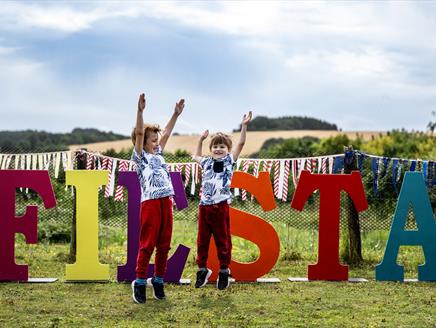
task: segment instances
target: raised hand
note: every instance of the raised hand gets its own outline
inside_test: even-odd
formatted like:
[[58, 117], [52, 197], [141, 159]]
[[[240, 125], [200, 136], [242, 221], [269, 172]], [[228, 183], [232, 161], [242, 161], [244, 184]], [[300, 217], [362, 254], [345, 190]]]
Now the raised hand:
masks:
[[242, 125], [248, 125], [249, 121], [250, 122], [252, 118], [252, 111], [249, 111], [248, 114], [244, 114], [242, 121]]
[[209, 130], [206, 130], [201, 134], [200, 139], [201, 140], [203, 141], [204, 140], [208, 137], [209, 133]]
[[185, 100], [184, 99], [180, 99], [179, 102], [176, 103], [175, 107], [174, 112], [176, 115], [180, 115], [183, 111], [185, 103]]
[[146, 102], [144, 93], [143, 93], [141, 94], [140, 94], [138, 102], [138, 110], [142, 112], [145, 108], [146, 104]]

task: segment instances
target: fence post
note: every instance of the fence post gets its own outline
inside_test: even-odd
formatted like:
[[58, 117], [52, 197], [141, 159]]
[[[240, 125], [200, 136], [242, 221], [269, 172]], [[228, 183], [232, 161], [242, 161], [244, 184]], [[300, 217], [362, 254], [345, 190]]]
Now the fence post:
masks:
[[[347, 231], [348, 235], [345, 239], [345, 246], [343, 251], [342, 256], [345, 261], [350, 264], [360, 264], [363, 260], [361, 248], [361, 239], [360, 230], [359, 215], [357, 211], [351, 198], [347, 195]], [[357, 170], [356, 158], [355, 153], [352, 146], [347, 146], [349, 147], [344, 147], [345, 152], [344, 165], [344, 173], [349, 174], [353, 171]]]
[[[73, 264], [76, 260], [76, 191], [74, 187], [71, 188], [74, 188], [73, 195], [73, 214], [71, 232], [71, 237], [70, 250], [69, 259]], [[77, 169], [80, 170], [86, 169], [86, 161], [87, 157], [86, 152], [85, 154], [86, 149], [80, 149], [80, 151], [75, 152], [75, 157], [77, 165], [76, 166]]]

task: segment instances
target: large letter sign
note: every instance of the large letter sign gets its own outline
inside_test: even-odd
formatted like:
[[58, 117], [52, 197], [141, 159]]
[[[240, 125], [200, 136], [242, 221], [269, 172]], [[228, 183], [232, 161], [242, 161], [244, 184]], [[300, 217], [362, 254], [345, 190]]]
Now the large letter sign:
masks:
[[[236, 281], [256, 281], [256, 279], [268, 273], [274, 266], [278, 259], [280, 251], [280, 242], [277, 233], [272, 225], [258, 217], [237, 209], [230, 208], [230, 216], [231, 234], [249, 240], [257, 245], [260, 251], [260, 255], [258, 259], [251, 263], [242, 263], [232, 260], [230, 266], [232, 274]], [[231, 188], [242, 188], [248, 191], [254, 195], [265, 212], [275, 208], [274, 198], [271, 184], [268, 172], [260, 172], [258, 178], [243, 172], [238, 171], [234, 173], [231, 184]], [[213, 271], [210, 280], [215, 282], [219, 267], [216, 248], [214, 241], [211, 242], [208, 258], [209, 266]]]
[[77, 210], [76, 229], [77, 246], [76, 263], [66, 265], [66, 280], [75, 281], [100, 281], [109, 279], [109, 266], [106, 264], [100, 264], [98, 257], [98, 188], [108, 182], [108, 171], [80, 170], [76, 171], [66, 171], [66, 184], [76, 186], [76, 205]]
[[[396, 263], [400, 245], [405, 245], [422, 246], [425, 258], [425, 264], [418, 267], [418, 280], [423, 281], [436, 281], [436, 223], [423, 177], [422, 172], [406, 172], [405, 175], [393, 219], [390, 233], [382, 263], [376, 266], [376, 280], [382, 281], [386, 280], [397, 281], [403, 281], [404, 277], [404, 268]], [[412, 206], [416, 221], [417, 230], [407, 231], [404, 230], [408, 214], [409, 204]]]
[[350, 175], [346, 174], [342, 175], [322, 174], [312, 174], [308, 171], [302, 171], [298, 184], [291, 203], [291, 207], [301, 211], [308, 198], [315, 190], [320, 189], [319, 230], [318, 264], [308, 266], [308, 280], [348, 280], [348, 266], [339, 264], [339, 235], [340, 213], [340, 194], [341, 190], [346, 191], [351, 197], [358, 212], [365, 210], [368, 206], [359, 172], [353, 171]]
[[38, 206], [27, 206], [25, 214], [21, 217], [15, 217], [16, 210], [15, 199], [16, 189], [21, 187], [30, 188], [37, 192], [41, 197], [44, 203], [45, 208], [51, 208], [56, 206], [56, 201], [50, 179], [47, 171], [4, 170], [0, 170], [0, 248], [1, 252], [0, 261], [0, 281], [28, 281], [28, 265], [17, 265], [15, 262], [15, 234], [20, 233], [24, 235], [27, 243], [37, 243], [37, 218]]
[[[139, 244], [140, 218], [140, 204], [141, 192], [138, 177], [136, 172], [119, 172], [119, 183], [128, 189], [128, 234], [127, 257], [127, 263], [123, 266], [118, 266], [117, 281], [133, 281], [136, 277], [135, 270]], [[167, 260], [167, 269], [164, 278], [166, 282], [179, 282], [190, 251], [189, 248], [183, 245], [178, 245], [175, 253]], [[181, 177], [180, 172], [170, 172], [175, 194], [175, 200], [177, 209], [181, 210], [187, 206], [187, 199], [184, 190]], [[154, 270], [154, 264], [149, 264], [148, 268], [147, 277], [153, 276]]]

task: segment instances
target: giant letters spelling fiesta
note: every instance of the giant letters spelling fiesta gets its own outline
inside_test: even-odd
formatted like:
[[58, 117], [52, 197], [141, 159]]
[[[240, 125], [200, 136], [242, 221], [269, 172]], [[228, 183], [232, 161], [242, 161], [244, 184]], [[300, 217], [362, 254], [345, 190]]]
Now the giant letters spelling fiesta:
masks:
[[[404, 277], [404, 268], [395, 262], [401, 245], [407, 245], [422, 246], [425, 258], [425, 264], [418, 267], [418, 280], [423, 281], [436, 281], [436, 224], [424, 181], [423, 176], [420, 172], [406, 172], [403, 182], [393, 219], [384, 257], [382, 263], [376, 266], [376, 280], [383, 280], [403, 281]], [[409, 208], [409, 203], [412, 207], [416, 220], [417, 230], [407, 231], [404, 230]]]
[[[426, 264], [419, 267], [419, 280], [436, 281], [436, 250], [434, 242], [436, 235], [436, 225], [421, 172], [409, 173], [405, 175], [383, 261], [376, 269], [376, 280], [403, 280], [403, 269], [395, 263], [400, 245], [419, 245], [423, 247]], [[343, 189], [349, 193], [355, 204], [358, 211], [364, 210], [367, 205], [360, 176], [356, 171], [349, 175], [315, 175], [303, 170], [291, 206], [301, 211], [307, 199], [314, 190], [320, 189], [319, 255], [317, 264], [309, 266], [308, 275], [309, 280], [346, 280], [348, 276], [347, 266], [340, 266], [338, 258], [340, 191]], [[24, 233], [27, 243], [35, 243], [37, 238], [37, 206], [27, 206], [25, 214], [21, 217], [15, 217], [15, 189], [21, 187], [34, 189], [40, 195], [47, 209], [56, 206], [56, 201], [47, 171], [0, 170], [0, 281], [28, 281], [28, 269], [26, 265], [16, 265], [14, 259], [14, 233]], [[76, 186], [77, 196], [77, 249], [76, 264], [67, 266], [67, 280], [105, 280], [109, 278], [107, 265], [103, 265], [98, 262], [98, 186], [107, 183], [107, 172], [95, 171], [67, 171], [67, 183]], [[231, 209], [232, 233], [252, 241], [258, 245], [261, 251], [260, 259], [252, 263], [242, 263], [232, 262], [233, 274], [238, 281], [252, 281], [268, 272], [275, 264], [279, 255], [279, 242], [278, 237], [272, 226], [257, 217], [235, 209]], [[232, 187], [243, 188], [254, 194], [265, 211], [272, 209], [275, 205], [268, 173], [262, 171], [257, 178], [241, 172], [235, 172]], [[129, 220], [139, 215], [139, 193], [135, 196], [129, 188]], [[410, 203], [415, 215], [418, 229], [413, 231], [405, 231], [404, 226]], [[128, 263], [130, 267], [136, 258], [130, 252], [136, 252], [137, 247], [129, 246]], [[121, 173], [120, 183], [127, 185], [137, 180], [134, 172], [129, 182], [123, 182]], [[210, 254], [210, 261], [217, 257]], [[130, 246], [131, 232], [128, 236]]]
[[[280, 244], [278, 235], [272, 225], [258, 217], [237, 209], [230, 208], [230, 223], [232, 235], [236, 235], [253, 242], [259, 247], [260, 253], [259, 257], [255, 262], [249, 263], [242, 263], [232, 260], [230, 266], [232, 272], [232, 276], [238, 281], [256, 281], [256, 279], [268, 273], [274, 266], [278, 259], [280, 250]], [[242, 188], [248, 191], [254, 195], [262, 207], [265, 212], [274, 209], [275, 205], [272, 188], [268, 172], [260, 172], [258, 178], [243, 172], [236, 171], [233, 176], [231, 187], [236, 188]], [[210, 280], [215, 282], [219, 266], [217, 259], [217, 253], [215, 244], [212, 240], [208, 257], [209, 266], [213, 271]]]
[[[131, 281], [136, 278], [135, 269], [136, 265], [136, 261], [139, 245], [140, 217], [140, 201], [141, 195], [140, 186], [136, 172], [120, 172], [119, 179], [120, 184], [127, 188], [128, 192], [128, 228], [127, 263], [123, 266], [118, 267], [117, 281]], [[167, 268], [164, 279], [168, 282], [179, 282], [191, 248], [179, 244], [176, 251], [168, 260]], [[172, 184], [174, 188], [176, 205], [178, 210], [186, 208], [188, 204], [181, 177], [180, 172], [170, 172]], [[147, 277], [153, 276], [154, 268], [154, 264], [149, 264], [147, 273]]]
[[319, 230], [318, 264], [308, 266], [308, 280], [348, 280], [348, 266], [339, 264], [339, 234], [340, 212], [340, 196], [341, 190], [345, 190], [350, 196], [353, 201], [358, 212], [365, 210], [368, 206], [359, 172], [354, 171], [349, 175], [330, 175], [312, 174], [308, 171], [302, 171], [291, 205], [294, 208], [300, 211], [302, 210], [307, 199], [315, 190], [320, 189]]
[[51, 182], [47, 171], [4, 170], [0, 170], [0, 270], [0, 281], [28, 281], [28, 265], [17, 265], [15, 262], [15, 234], [20, 233], [24, 235], [27, 243], [37, 243], [37, 218], [38, 206], [27, 206], [25, 214], [21, 217], [16, 217], [16, 206], [15, 197], [16, 189], [21, 187], [30, 188], [37, 192], [41, 197], [44, 203], [45, 208], [51, 208], [56, 206], [56, 201]]
[[77, 211], [76, 228], [76, 235], [77, 251], [75, 264], [66, 264], [66, 280], [75, 281], [104, 280], [109, 280], [109, 265], [99, 263], [98, 256], [98, 188], [108, 182], [108, 171], [101, 171], [80, 170], [76, 171], [66, 171], [66, 184], [76, 186], [76, 207]]

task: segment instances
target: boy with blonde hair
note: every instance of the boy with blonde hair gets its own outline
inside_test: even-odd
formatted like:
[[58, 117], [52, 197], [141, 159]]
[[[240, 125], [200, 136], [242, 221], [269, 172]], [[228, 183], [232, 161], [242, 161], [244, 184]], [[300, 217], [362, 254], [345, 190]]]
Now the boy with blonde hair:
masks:
[[[170, 178], [162, 152], [170, 136], [178, 117], [184, 109], [184, 99], [179, 100], [175, 106], [174, 113], [165, 127], [159, 140], [160, 129], [158, 125], [145, 125], [143, 121], [143, 113], [146, 104], [145, 95], [141, 93], [138, 102], [136, 125], [132, 133], [132, 141], [134, 145], [132, 159], [135, 163], [141, 189], [140, 232], [140, 239], [136, 270], [136, 280], [132, 281], [133, 300], [137, 303], [146, 303], [146, 283], [152, 288], [154, 298], [160, 300], [165, 298], [163, 278], [166, 270], [166, 265], [171, 242], [173, 218], [173, 204], [172, 197], [174, 193]], [[154, 249], [156, 249], [155, 260], [155, 273], [153, 278], [146, 279], [148, 264]]]
[[199, 209], [198, 222], [197, 255], [196, 262], [199, 268], [195, 285], [197, 289], [205, 286], [212, 272], [207, 266], [209, 246], [211, 237], [213, 236], [216, 244], [220, 268], [217, 283], [217, 288], [221, 290], [228, 288], [229, 284], [231, 253], [232, 246], [230, 228], [229, 205], [231, 201], [232, 197], [230, 190], [230, 185], [236, 161], [240, 154], [245, 143], [247, 127], [252, 117], [251, 110], [242, 120], [240, 138], [238, 143], [232, 152], [232, 140], [228, 135], [221, 133], [215, 134], [211, 139], [209, 147], [211, 155], [207, 157], [202, 157], [202, 144], [209, 134], [208, 130], [204, 131], [199, 140], [196, 151], [193, 159], [200, 164], [202, 171], [202, 191]]

